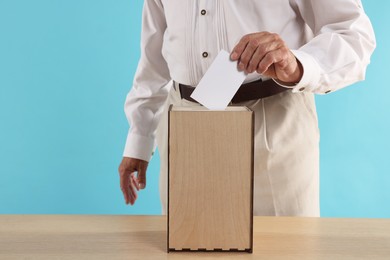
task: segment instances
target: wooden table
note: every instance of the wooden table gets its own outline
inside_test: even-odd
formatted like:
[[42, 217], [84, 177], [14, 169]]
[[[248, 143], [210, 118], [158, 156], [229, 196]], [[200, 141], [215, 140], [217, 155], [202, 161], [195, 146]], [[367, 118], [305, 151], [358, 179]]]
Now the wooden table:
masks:
[[167, 241], [166, 224], [166, 216], [72, 215], [0, 215], [0, 259], [151, 259], [301, 259], [390, 259], [390, 219], [339, 219], [317, 218], [277, 217], [254, 217], [254, 254], [235, 252], [228, 253], [220, 252], [166, 252]]

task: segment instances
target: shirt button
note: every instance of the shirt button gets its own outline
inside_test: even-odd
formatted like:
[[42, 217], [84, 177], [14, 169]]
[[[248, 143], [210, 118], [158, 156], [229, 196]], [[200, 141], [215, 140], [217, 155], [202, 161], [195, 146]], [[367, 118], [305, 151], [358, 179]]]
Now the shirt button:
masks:
[[208, 57], [208, 53], [207, 52], [203, 52], [202, 55], [203, 58], [207, 58]]
[[202, 9], [204, 10], [201, 10], [201, 15], [205, 15], [206, 14], [206, 10]]
[[298, 90], [300, 91], [304, 91], [305, 89], [305, 87], [303, 87]]

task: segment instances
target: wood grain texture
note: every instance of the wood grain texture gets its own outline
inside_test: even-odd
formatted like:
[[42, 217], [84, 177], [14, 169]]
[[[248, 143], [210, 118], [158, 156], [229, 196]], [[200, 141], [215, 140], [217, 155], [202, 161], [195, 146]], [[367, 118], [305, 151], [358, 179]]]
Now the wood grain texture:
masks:
[[0, 259], [31, 259], [35, 260], [60, 259], [107, 259], [114, 260], [118, 259], [145, 260], [185, 260], [200, 259], [205, 260], [224, 259], [241, 259], [272, 260], [276, 259], [307, 260], [315, 259], [322, 260], [346, 260], [353, 259], [388, 260], [390, 253], [390, 219], [344, 219], [322, 218], [276, 217], [254, 217], [254, 245], [253, 254], [243, 253], [197, 252], [166, 252], [167, 234], [166, 226], [167, 220], [166, 216], [72, 215], [0, 215]]
[[253, 112], [244, 107], [236, 107], [226, 111], [198, 111], [199, 107], [195, 107], [196, 111], [192, 111], [188, 108], [175, 108], [170, 112], [169, 127], [169, 202], [168, 206], [169, 224], [169, 248], [177, 250], [252, 250], [252, 214], [253, 192]]

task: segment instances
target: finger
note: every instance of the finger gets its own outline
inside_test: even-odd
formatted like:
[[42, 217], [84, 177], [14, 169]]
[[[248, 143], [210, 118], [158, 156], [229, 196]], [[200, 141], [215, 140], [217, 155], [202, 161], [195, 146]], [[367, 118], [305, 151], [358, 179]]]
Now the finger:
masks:
[[233, 49], [230, 56], [232, 60], [238, 60], [240, 57], [245, 48], [248, 43], [250, 39], [250, 35], [246, 35], [242, 37], [239, 42]]
[[131, 173], [127, 170], [125, 170], [120, 172], [120, 185], [123, 195], [125, 199], [127, 205], [130, 201], [130, 191], [128, 185], [129, 181], [129, 177]]
[[129, 184], [129, 192], [130, 190], [129, 195], [129, 203], [127, 204], [133, 205], [135, 201], [135, 197], [133, 196], [135, 196], [133, 192], [131, 187], [130, 186]]
[[128, 184], [130, 192], [131, 198], [131, 205], [133, 205], [138, 197], [138, 193], [137, 190], [138, 190], [137, 186], [138, 184], [134, 181], [135, 177], [135, 173], [133, 172], [130, 176], [129, 180], [129, 184]]
[[283, 61], [287, 58], [282, 48], [275, 50], [267, 53], [264, 57], [259, 64], [257, 68], [257, 72], [260, 74], [264, 74], [272, 64], [284, 62]]
[[129, 182], [130, 194], [132, 198], [131, 204], [132, 206], [135, 202], [138, 196], [137, 197], [137, 192], [135, 186], [134, 188], [134, 184], [131, 178]]
[[248, 65], [258, 46], [258, 40], [256, 39], [254, 39], [248, 42], [240, 56], [238, 64], [238, 69], [242, 71], [246, 69]]
[[[257, 65], [265, 54], [271, 51], [280, 47], [283, 43], [278, 36], [279, 35], [268, 33], [256, 34], [255, 38], [251, 39], [248, 43], [245, 49], [241, 55], [239, 65], [238, 63], [238, 68], [247, 72], [249, 72], [250, 61], [254, 58], [253, 63], [257, 63], [251, 68], [252, 72], [256, 69]], [[258, 56], [254, 56], [257, 52]]]
[[139, 184], [137, 179], [134, 174], [133, 176], [132, 174], [131, 178], [134, 185], [137, 190], [138, 192], [139, 190]]
[[276, 41], [271, 41], [260, 44], [259, 46], [258, 46], [255, 52], [252, 56], [247, 67], [246, 71], [247, 73], [251, 73], [255, 71], [258, 67], [259, 64], [262, 60], [266, 54], [277, 49], [281, 47], [280, 44], [280, 42]]
[[139, 187], [140, 189], [144, 189], [146, 186], [146, 166], [144, 164], [140, 163], [138, 169], [137, 180], [138, 178]]
[[135, 176], [133, 171], [129, 176], [129, 183], [128, 185], [130, 193], [129, 192], [130, 198], [130, 203], [132, 206], [135, 202], [138, 196], [137, 193], [138, 188], [135, 186], [137, 185], [134, 181]]

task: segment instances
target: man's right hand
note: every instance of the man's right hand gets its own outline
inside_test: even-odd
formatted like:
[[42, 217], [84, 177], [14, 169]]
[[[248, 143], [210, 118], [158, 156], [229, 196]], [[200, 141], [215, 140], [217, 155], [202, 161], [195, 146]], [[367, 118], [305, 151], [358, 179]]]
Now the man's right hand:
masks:
[[[137, 191], [146, 187], [146, 171], [148, 166], [148, 162], [143, 160], [127, 157], [123, 157], [122, 161], [118, 169], [120, 177], [120, 186], [124, 196], [126, 204], [129, 204], [133, 205], [138, 196], [137, 195]], [[136, 178], [134, 172], [137, 172], [137, 176]]]

